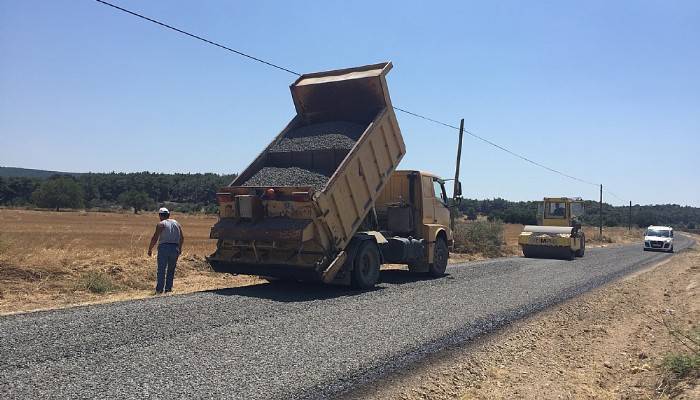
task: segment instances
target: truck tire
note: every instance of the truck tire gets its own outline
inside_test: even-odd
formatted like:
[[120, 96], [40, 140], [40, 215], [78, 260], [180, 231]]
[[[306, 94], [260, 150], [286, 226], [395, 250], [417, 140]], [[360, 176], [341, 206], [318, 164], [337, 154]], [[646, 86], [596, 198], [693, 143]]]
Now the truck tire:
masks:
[[576, 251], [576, 257], [583, 257], [585, 253], [585, 235], [582, 235], [581, 240], [581, 247], [580, 249]]
[[447, 267], [449, 255], [449, 250], [447, 244], [444, 239], [438, 238], [434, 246], [434, 253], [433, 258], [434, 262], [429, 266], [429, 275], [435, 277], [440, 277], [444, 275]]
[[359, 289], [368, 289], [373, 287], [377, 282], [379, 278], [380, 268], [380, 257], [378, 249], [376, 245], [370, 241], [361, 244], [354, 258], [351, 276], [352, 287]]

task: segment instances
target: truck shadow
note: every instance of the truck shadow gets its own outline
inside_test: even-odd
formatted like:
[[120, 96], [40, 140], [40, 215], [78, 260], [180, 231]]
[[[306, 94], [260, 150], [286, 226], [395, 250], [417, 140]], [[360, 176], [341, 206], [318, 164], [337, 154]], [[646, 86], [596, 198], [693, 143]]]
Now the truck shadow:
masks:
[[282, 302], [304, 302], [356, 296], [372, 292], [376, 292], [386, 289], [382, 284], [398, 285], [437, 279], [450, 279], [449, 275], [439, 278], [435, 278], [422, 274], [417, 274], [402, 270], [381, 270], [380, 275], [380, 280], [377, 286], [371, 289], [361, 290], [343, 286], [337, 286], [311, 282], [281, 281], [275, 281], [247, 286], [205, 291], [205, 293], [212, 293], [216, 295], [250, 297]]
[[325, 285], [321, 283], [282, 281], [271, 282], [248, 286], [207, 291], [216, 295], [229, 296], [239, 296], [257, 298], [281, 302], [303, 302], [323, 300], [361, 295], [367, 293], [383, 290], [384, 288], [378, 286], [371, 289], [364, 290], [360, 290], [342, 286]]
[[438, 279], [449, 279], [449, 274], [447, 274], [442, 277], [432, 277], [426, 274], [416, 273], [411, 272], [406, 270], [394, 270], [382, 270], [380, 274], [380, 283], [395, 284], [405, 284], [424, 281], [428, 281]]

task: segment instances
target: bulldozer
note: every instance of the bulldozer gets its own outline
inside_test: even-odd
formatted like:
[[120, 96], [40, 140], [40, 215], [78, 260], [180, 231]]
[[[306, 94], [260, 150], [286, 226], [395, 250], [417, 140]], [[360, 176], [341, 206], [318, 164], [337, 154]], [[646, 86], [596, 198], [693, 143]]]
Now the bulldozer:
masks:
[[560, 258], [570, 260], [584, 256], [585, 248], [585, 235], [581, 227], [580, 219], [584, 211], [582, 198], [554, 197], [545, 197], [542, 202], [538, 204], [537, 219], [538, 225], [526, 225], [519, 236], [518, 242], [522, 250], [524, 257], [541, 258]]

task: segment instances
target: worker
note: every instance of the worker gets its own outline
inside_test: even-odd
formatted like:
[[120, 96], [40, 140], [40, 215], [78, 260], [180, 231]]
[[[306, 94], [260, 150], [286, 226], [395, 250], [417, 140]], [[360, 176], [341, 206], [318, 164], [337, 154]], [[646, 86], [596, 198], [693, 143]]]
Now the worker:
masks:
[[158, 242], [156, 295], [157, 294], [171, 292], [172, 290], [173, 282], [177, 260], [182, 251], [182, 247], [184, 240], [184, 236], [180, 224], [175, 220], [170, 218], [170, 213], [167, 208], [161, 207], [158, 212], [160, 220], [151, 239], [148, 251], [148, 257], [152, 256], [152, 249]]
[[565, 216], [565, 212], [564, 207], [561, 206], [561, 203], [555, 203], [555, 208], [552, 214], [554, 216]]

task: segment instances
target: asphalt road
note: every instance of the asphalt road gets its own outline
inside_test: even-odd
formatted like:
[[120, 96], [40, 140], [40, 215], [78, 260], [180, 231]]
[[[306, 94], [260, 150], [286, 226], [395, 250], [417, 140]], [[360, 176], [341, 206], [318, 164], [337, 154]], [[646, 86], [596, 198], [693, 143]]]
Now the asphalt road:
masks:
[[[383, 282], [376, 290], [361, 292], [322, 286], [273, 283], [226, 290], [0, 317], [0, 398], [101, 398], [194, 397], [251, 399], [266, 398], [326, 398], [372, 380], [445, 347], [463, 343], [484, 332], [666, 258], [668, 254], [643, 252], [639, 244], [603, 249], [588, 249], [585, 258], [572, 261], [508, 258], [450, 266], [446, 277], [422, 281], [402, 271], [384, 271]], [[675, 250], [689, 246], [692, 241], [678, 234]]]

